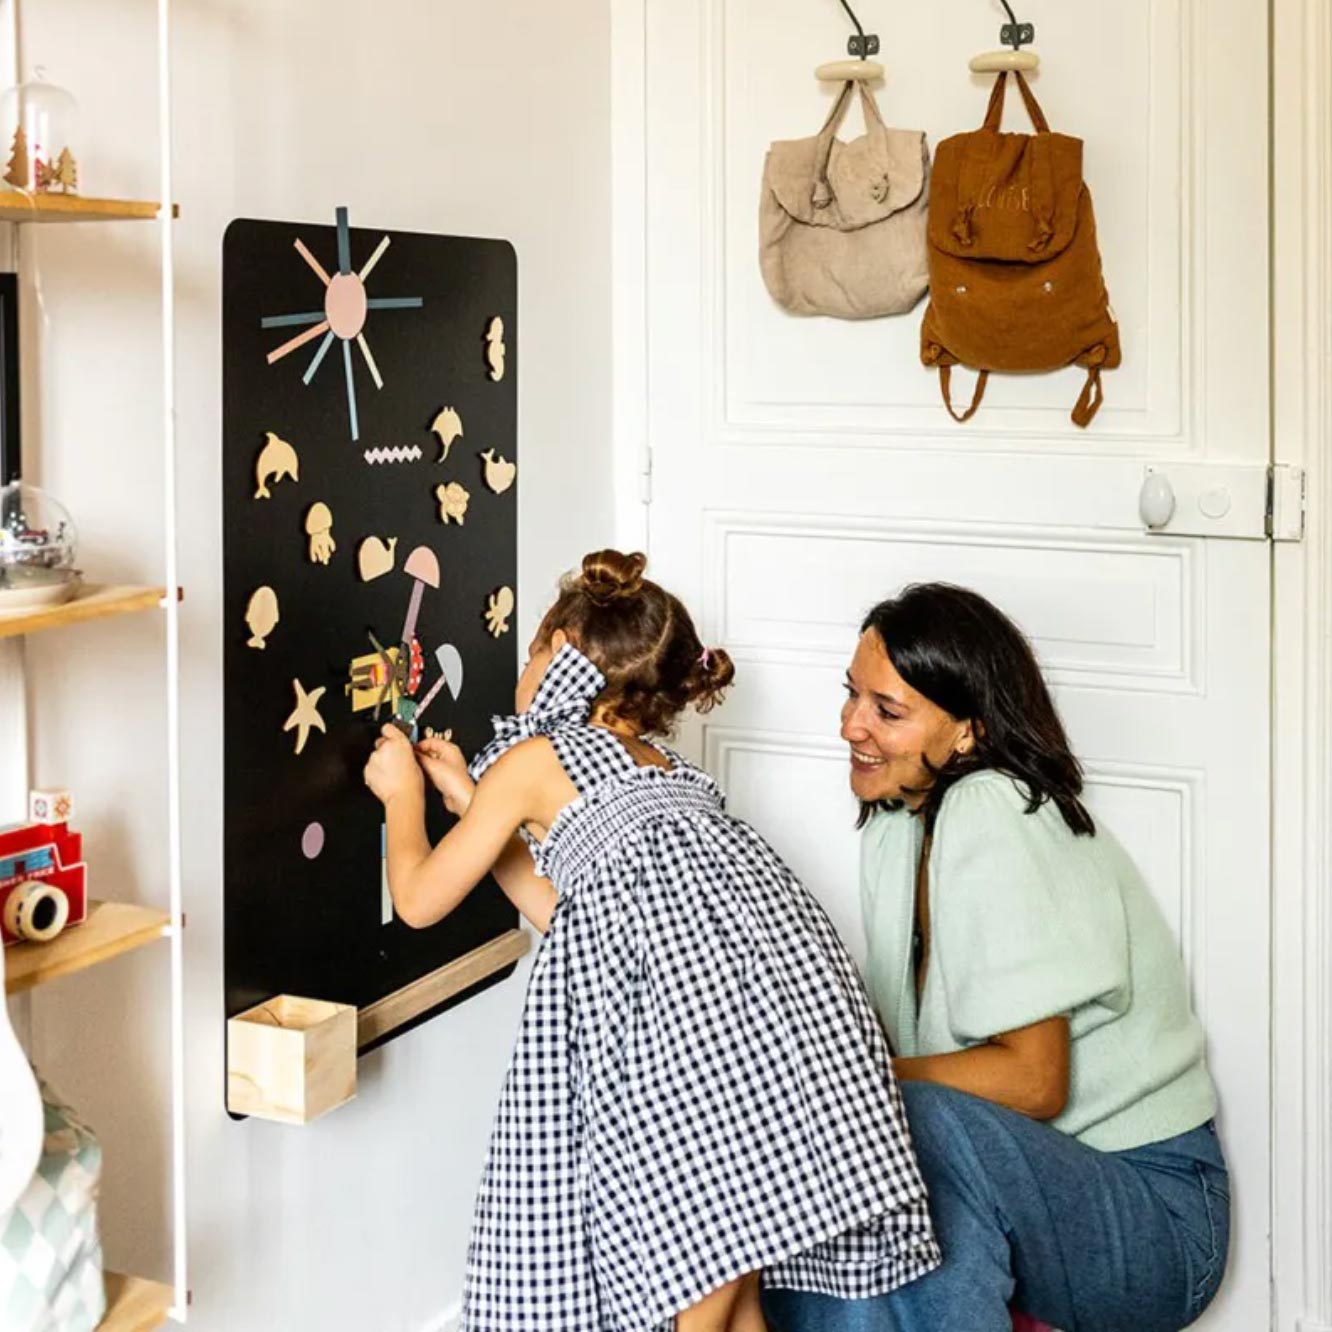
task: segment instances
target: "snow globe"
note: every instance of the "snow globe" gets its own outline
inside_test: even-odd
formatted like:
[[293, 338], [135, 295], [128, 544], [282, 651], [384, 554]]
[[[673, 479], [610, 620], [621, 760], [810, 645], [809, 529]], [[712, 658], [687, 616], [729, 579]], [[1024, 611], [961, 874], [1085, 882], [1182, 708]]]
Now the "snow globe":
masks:
[[45, 80], [45, 70], [38, 66], [33, 78], [7, 90], [0, 101], [0, 130], [13, 134], [3, 180], [12, 188], [27, 192], [52, 192], [74, 194], [78, 193], [78, 174], [74, 149], [77, 115], [77, 101], [67, 90]]
[[76, 593], [82, 576], [74, 566], [77, 537], [73, 522], [65, 507], [40, 490], [17, 481], [0, 488], [0, 616], [67, 601]]

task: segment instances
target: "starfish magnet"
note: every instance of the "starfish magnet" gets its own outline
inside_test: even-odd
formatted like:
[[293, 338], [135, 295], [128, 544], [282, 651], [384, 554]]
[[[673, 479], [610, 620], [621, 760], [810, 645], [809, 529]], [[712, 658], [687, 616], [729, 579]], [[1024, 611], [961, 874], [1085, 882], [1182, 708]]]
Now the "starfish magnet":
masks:
[[307, 693], [298, 678], [292, 681], [296, 697], [296, 707], [286, 721], [283, 728], [284, 733], [297, 728], [297, 736], [295, 751], [297, 755], [301, 754], [308, 739], [310, 728], [314, 727], [326, 734], [326, 724], [317, 709], [320, 698], [326, 691], [325, 687], [319, 687]]

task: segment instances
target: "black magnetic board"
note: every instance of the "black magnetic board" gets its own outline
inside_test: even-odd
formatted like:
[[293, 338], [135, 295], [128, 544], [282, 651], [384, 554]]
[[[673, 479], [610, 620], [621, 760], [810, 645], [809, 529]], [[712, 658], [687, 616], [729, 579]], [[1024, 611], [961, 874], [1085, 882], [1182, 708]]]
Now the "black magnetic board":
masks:
[[[282, 993], [367, 1007], [517, 926], [517, 914], [490, 880], [439, 925], [420, 931], [381, 919], [382, 807], [363, 785], [362, 768], [379, 727], [391, 713], [353, 712], [347, 689], [351, 659], [373, 653], [369, 630], [388, 648], [398, 643], [415, 581], [403, 570], [411, 551], [424, 545], [438, 558], [439, 588], [423, 587], [415, 630], [424, 658], [418, 703], [441, 674], [434, 650], [448, 642], [461, 654], [465, 677], [457, 699], [441, 688], [421, 724], [453, 735], [469, 755], [489, 739], [491, 714], [513, 712], [516, 609], [505, 634], [493, 637], [484, 616], [492, 593], [516, 588], [517, 482], [498, 495], [486, 484], [485, 451], [518, 466], [516, 403], [518, 351], [516, 258], [504, 241], [273, 221], [236, 220], [223, 243], [224, 883], [225, 1009], [228, 1017]], [[307, 691], [325, 689], [317, 707], [327, 733], [311, 727], [302, 754], [294, 753], [301, 729], [283, 730], [297, 703], [293, 679]], [[367, 537], [396, 538], [393, 569], [366, 583], [358, 574], [358, 546]], [[296, 452], [298, 475], [267, 475], [258, 499], [257, 462], [271, 434]], [[332, 513], [328, 564], [312, 561], [305, 522], [315, 503]], [[469, 494], [463, 522], [442, 522], [436, 486], [459, 483]], [[432, 426], [443, 408], [454, 408], [463, 429], [447, 452]], [[430, 840], [441, 838], [451, 821], [437, 795], [427, 794]], [[249, 617], [252, 594], [271, 586], [277, 602], [277, 623], [261, 612]], [[341, 303], [328, 333], [295, 320], [335, 309], [335, 286]], [[494, 378], [495, 317], [503, 319], [503, 374]], [[270, 365], [269, 354], [304, 334], [308, 340]], [[367, 462], [379, 450], [407, 451], [406, 460]], [[354, 389], [358, 439], [352, 439], [348, 365]], [[449, 1002], [457, 1002], [512, 971], [511, 966]], [[362, 314], [365, 349], [350, 336]], [[304, 381], [325, 340], [331, 340], [308, 383]], [[357, 315], [357, 283], [370, 306]]]

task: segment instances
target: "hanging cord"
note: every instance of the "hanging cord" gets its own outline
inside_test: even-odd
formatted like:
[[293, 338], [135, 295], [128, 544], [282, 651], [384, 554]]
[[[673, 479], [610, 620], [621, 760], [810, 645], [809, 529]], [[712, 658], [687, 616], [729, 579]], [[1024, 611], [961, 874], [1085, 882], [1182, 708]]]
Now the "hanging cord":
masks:
[[863, 26], [847, 0], [840, 0], [840, 2], [855, 27], [861, 43], [861, 49], [864, 50], [864, 46], [866, 35]]

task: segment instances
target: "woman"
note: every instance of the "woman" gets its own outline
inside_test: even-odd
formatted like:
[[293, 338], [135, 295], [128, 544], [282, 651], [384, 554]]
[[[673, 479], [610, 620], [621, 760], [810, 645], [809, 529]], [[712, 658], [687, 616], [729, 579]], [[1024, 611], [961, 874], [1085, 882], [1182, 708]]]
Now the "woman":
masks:
[[890, 1039], [945, 1261], [934, 1273], [875, 1300], [844, 1301], [787, 1290], [768, 1290], [764, 1309], [777, 1332], [1009, 1332], [1011, 1304], [1067, 1332], [1174, 1332], [1194, 1321], [1213, 1298], [1224, 1270], [1229, 1234], [1229, 1180], [1214, 1126], [1215, 1098], [1179, 952], [1164, 919], [1128, 856], [1083, 806], [1081, 774], [1032, 652], [1019, 630], [985, 598], [955, 587], [922, 584], [875, 608], [867, 618], [847, 678], [841, 733], [851, 748], [851, 785], [862, 805], [862, 900], [869, 945], [865, 979]]

